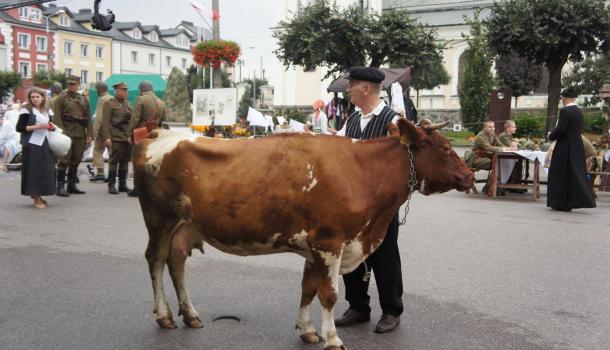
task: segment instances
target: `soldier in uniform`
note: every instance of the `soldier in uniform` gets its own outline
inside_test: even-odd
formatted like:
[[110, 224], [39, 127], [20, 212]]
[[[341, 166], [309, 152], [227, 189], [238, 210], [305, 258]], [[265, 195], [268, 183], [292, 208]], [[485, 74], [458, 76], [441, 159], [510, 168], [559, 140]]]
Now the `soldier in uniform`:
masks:
[[58, 82], [53, 82], [50, 89], [51, 93], [51, 97], [48, 102], [50, 110], [51, 108], [52, 110], [54, 106], [54, 102], [57, 100], [58, 96], [62, 93], [63, 89], [62, 85]]
[[[516, 124], [513, 120], [506, 120], [504, 124], [504, 131], [498, 137], [500, 144], [504, 147], [518, 147], [518, 143], [513, 137], [517, 129]], [[518, 184], [522, 182], [523, 172], [523, 160], [519, 158], [516, 162], [507, 183]], [[508, 189], [509, 192], [519, 193], [523, 193], [527, 191], [526, 189]]]
[[471, 167], [477, 170], [491, 170], [491, 161], [494, 153], [499, 151], [516, 150], [516, 147], [509, 146], [507, 147], [503, 145], [495, 134], [495, 126], [493, 121], [485, 121], [483, 130], [476, 136], [472, 150], [474, 157]]
[[[57, 179], [57, 196], [68, 196], [69, 193], [76, 194], [85, 194], [77, 186], [77, 170], [85, 150], [92, 140], [93, 130], [89, 104], [88, 100], [78, 93], [80, 78], [76, 76], [70, 75], [67, 81], [68, 85], [68, 89], [60, 94], [55, 102], [53, 110], [55, 116], [54, 121], [72, 141], [71, 147], [67, 155], [60, 158], [58, 162]], [[64, 187], [66, 176], [66, 171], [68, 180], [67, 193]]]
[[[133, 114], [129, 128], [129, 133], [132, 137], [130, 140], [133, 144], [133, 133], [134, 129], [141, 127], [147, 127], [149, 132], [160, 127], [162, 122], [166, 121], [166, 112], [164, 102], [157, 97], [154, 93], [152, 84], [148, 81], [142, 81], [139, 85], [140, 95], [136, 100]], [[132, 197], [138, 197], [137, 190], [134, 186], [134, 189], [128, 192], [128, 195]]]
[[[103, 124], [101, 130], [101, 136], [104, 139], [105, 145], [111, 149], [109, 161], [108, 186], [108, 193], [113, 194], [117, 194], [120, 192], [127, 192], [130, 190], [127, 186], [126, 179], [127, 181], [128, 166], [131, 156], [131, 145], [129, 142], [129, 126], [132, 115], [132, 109], [127, 99], [127, 85], [123, 82], [113, 85], [115, 92], [115, 97], [110, 99], [104, 104], [103, 115]], [[116, 189], [117, 165], [118, 171], [119, 187]]]
[[101, 181], [105, 181], [104, 172], [104, 164], [103, 153], [106, 148], [105, 143], [105, 138], [100, 133], [103, 122], [103, 118], [104, 104], [113, 97], [108, 92], [108, 85], [104, 82], [101, 81], [96, 83], [95, 88], [99, 97], [96, 107], [96, 116], [93, 127], [95, 137], [93, 153], [93, 159], [92, 163], [96, 170], [96, 174], [89, 179], [93, 182]]

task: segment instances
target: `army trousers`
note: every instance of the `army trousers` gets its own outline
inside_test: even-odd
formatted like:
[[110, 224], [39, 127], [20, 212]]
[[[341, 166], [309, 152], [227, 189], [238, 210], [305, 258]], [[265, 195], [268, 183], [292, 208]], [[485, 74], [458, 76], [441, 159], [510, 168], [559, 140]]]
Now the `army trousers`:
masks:
[[58, 168], [63, 169], [70, 167], [78, 168], [78, 166], [82, 160], [83, 154], [87, 147], [87, 144], [85, 138], [79, 138], [71, 137], [71, 147], [66, 155], [58, 159]]
[[[97, 175], [104, 175], [104, 163], [103, 154], [106, 148], [105, 141], [102, 136], [98, 134], [95, 139], [94, 143], [93, 150], [92, 164], [97, 171]], [[110, 148], [109, 151], [110, 154]]]
[[112, 141], [112, 148], [109, 159], [109, 168], [111, 172], [116, 171], [118, 165], [122, 165], [122, 167], [129, 163], [131, 159], [132, 147], [128, 142], [122, 141]]
[[492, 159], [487, 157], [476, 157], [476, 155], [472, 164], [472, 168], [476, 169], [477, 170], [491, 170]]

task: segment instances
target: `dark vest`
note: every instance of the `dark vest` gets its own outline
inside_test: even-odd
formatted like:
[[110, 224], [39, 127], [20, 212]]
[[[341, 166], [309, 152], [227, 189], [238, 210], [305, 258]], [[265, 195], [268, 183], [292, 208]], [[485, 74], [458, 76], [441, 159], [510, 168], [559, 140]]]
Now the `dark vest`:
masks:
[[387, 124], [391, 122], [395, 115], [395, 112], [386, 105], [378, 115], [374, 115], [362, 132], [360, 125], [361, 115], [360, 111], [356, 111], [346, 120], [346, 132], [345, 136], [350, 138], [363, 140], [387, 136], [388, 131]]

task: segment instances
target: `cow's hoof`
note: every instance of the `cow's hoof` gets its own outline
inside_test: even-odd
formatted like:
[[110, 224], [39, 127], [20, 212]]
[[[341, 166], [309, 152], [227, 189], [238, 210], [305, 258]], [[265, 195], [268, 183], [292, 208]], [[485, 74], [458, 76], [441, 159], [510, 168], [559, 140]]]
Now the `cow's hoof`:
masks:
[[162, 319], [158, 319], [156, 320], [160, 327], [164, 328], [165, 329], [173, 329], [177, 328], [173, 320], [169, 318], [166, 318]]
[[300, 335], [301, 340], [305, 342], [306, 343], [312, 344], [316, 344], [320, 343], [322, 339], [321, 338], [317, 333], [308, 333]]
[[190, 317], [184, 316], [183, 319], [184, 324], [189, 327], [192, 328], [203, 328], [204, 326], [202, 322], [199, 318], [200, 317]]

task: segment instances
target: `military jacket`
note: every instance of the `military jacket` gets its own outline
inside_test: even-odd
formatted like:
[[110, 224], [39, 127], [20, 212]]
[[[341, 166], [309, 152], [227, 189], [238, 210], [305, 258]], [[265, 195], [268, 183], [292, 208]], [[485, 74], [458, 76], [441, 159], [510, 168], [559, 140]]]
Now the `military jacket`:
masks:
[[159, 125], [166, 120], [166, 114], [164, 102], [158, 98], [151, 92], [145, 92], [136, 99], [133, 115], [129, 129], [131, 133], [136, 128], [146, 126], [146, 122], [157, 120]]
[[502, 132], [498, 137], [500, 144], [506, 147], [511, 147], [511, 145], [514, 141], [513, 136], [505, 132]]
[[64, 134], [71, 137], [78, 138], [93, 137], [93, 128], [91, 118], [89, 102], [85, 97], [78, 93], [74, 93], [67, 91], [63, 91], [54, 102], [53, 109], [55, 123], [62, 129]]
[[485, 156], [489, 156], [498, 151], [502, 151], [503, 147], [498, 138], [495, 134], [490, 135], [483, 130], [476, 136], [473, 147], [473, 151], [476, 156], [480, 157]]
[[127, 100], [121, 101], [115, 98], [110, 98], [104, 105], [102, 117], [103, 122], [101, 130], [101, 136], [105, 139], [109, 138], [113, 141], [118, 141], [127, 142], [129, 137], [129, 126], [132, 116], [133, 111]]

